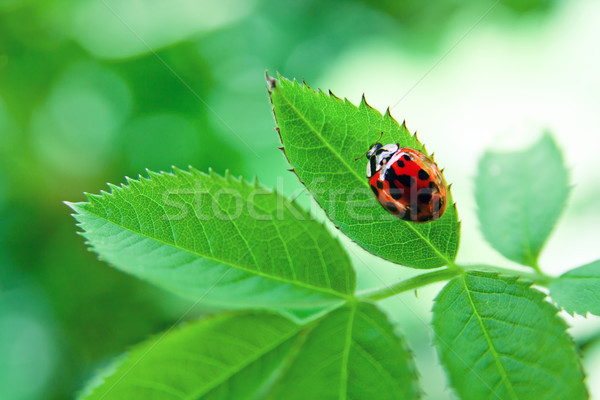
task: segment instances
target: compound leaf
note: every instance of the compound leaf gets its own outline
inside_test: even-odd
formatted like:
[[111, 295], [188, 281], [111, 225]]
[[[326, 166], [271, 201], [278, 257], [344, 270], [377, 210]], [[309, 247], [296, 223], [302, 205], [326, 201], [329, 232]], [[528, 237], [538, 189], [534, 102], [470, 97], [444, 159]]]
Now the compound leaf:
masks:
[[286, 155], [295, 172], [337, 227], [366, 250], [390, 261], [417, 268], [433, 268], [452, 263], [455, 258], [459, 241], [459, 224], [457, 214], [450, 195], [449, 204], [442, 218], [434, 222], [419, 224], [402, 221], [388, 213], [378, 204], [371, 191], [366, 176], [366, 159], [355, 161], [383, 134], [380, 143], [398, 143], [404, 147], [412, 147], [427, 154], [422, 144], [409, 132], [404, 124], [400, 125], [387, 112], [384, 117], [363, 100], [358, 108], [348, 101], [320, 92], [315, 92], [307, 86], [280, 77], [279, 81], [268, 77], [271, 98], [279, 132]]
[[550, 284], [550, 293], [553, 300], [567, 311], [571, 313], [575, 313], [586, 316], [587, 312], [600, 316], [600, 259], [589, 264], [576, 268], [565, 273]]
[[567, 172], [563, 162], [560, 150], [555, 142], [549, 134], [545, 134], [539, 141], [523, 151], [504, 153], [487, 152], [480, 161], [476, 183], [476, 198], [481, 228], [487, 241], [498, 251], [509, 259], [526, 265], [537, 266], [537, 260], [540, 252], [563, 208], [569, 192]]
[[502, 277], [495, 274], [476, 272], [469, 272], [450, 281], [435, 299], [433, 324], [435, 332], [435, 340], [441, 360], [447, 371], [452, 385], [463, 400], [572, 399], [588, 399], [582, 370], [573, 344], [566, 332], [566, 323], [556, 315], [558, 310], [545, 300], [544, 294], [530, 288], [530, 284], [511, 277]]
[[149, 178], [128, 181], [128, 185], [111, 186], [113, 192], [87, 196], [90, 202], [69, 204], [89, 244], [102, 258], [119, 269], [171, 291], [212, 306], [234, 309], [245, 308], [262, 308], [284, 310], [301, 317], [325, 308], [337, 306], [353, 295], [355, 276], [349, 260], [341, 246], [322, 225], [310, 219], [309, 215], [279, 194], [228, 176], [224, 178], [214, 173], [208, 175], [192, 169], [191, 172], [176, 170], [172, 173], [149, 173]]

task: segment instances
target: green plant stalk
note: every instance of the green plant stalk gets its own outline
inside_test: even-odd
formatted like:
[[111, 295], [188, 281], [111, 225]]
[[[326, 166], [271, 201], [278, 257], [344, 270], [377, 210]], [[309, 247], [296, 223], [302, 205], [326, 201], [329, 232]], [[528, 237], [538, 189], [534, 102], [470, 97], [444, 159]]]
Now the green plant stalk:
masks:
[[542, 273], [531, 273], [505, 268], [478, 265], [474, 266], [467, 266], [451, 265], [451, 266], [438, 270], [413, 277], [382, 288], [375, 289], [367, 291], [357, 296], [358, 300], [375, 301], [384, 299], [406, 291], [419, 288], [436, 282], [448, 280], [466, 271], [477, 270], [481, 270], [503, 274], [522, 277], [533, 281], [537, 284], [543, 286], [548, 286], [555, 278], [546, 275]]
[[537, 285], [547, 287], [550, 283], [556, 279], [556, 278], [545, 274], [538, 268], [535, 273], [493, 266], [481, 265], [472, 265], [470, 266], [460, 266], [460, 268], [466, 271], [470, 271], [475, 270], [489, 272], [495, 272], [506, 275], [518, 276], [522, 278], [528, 279], [532, 281]]
[[538, 261], [539, 254], [538, 254], [534, 256], [533, 255], [529, 262], [524, 263], [524, 265], [531, 268], [537, 273], [541, 275], [544, 275], [539, 266]]
[[398, 282], [392, 285], [366, 292], [358, 296], [359, 300], [376, 301], [390, 297], [400, 293], [425, 286], [432, 283], [448, 280], [462, 273], [461, 268], [451, 267], [416, 276], [412, 278]]

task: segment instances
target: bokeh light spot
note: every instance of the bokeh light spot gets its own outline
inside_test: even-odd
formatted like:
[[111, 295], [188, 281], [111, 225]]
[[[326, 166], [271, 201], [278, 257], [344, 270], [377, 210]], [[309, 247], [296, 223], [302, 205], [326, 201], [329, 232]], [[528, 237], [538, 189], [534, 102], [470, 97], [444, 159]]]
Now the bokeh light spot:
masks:
[[116, 73], [93, 64], [77, 64], [68, 69], [54, 87], [46, 102], [32, 114], [31, 125], [32, 145], [44, 163], [68, 175], [90, 175], [103, 170], [112, 157], [115, 136], [131, 108], [130, 94], [126, 84]]
[[125, 146], [124, 153], [128, 169], [136, 173], [141, 172], [145, 167], [154, 170], [169, 170], [173, 164], [183, 169], [197, 161], [201, 150], [200, 136], [192, 122], [183, 116], [175, 114], [156, 114], [135, 119], [124, 128], [124, 140]]
[[121, 1], [105, 1], [86, 0], [77, 2], [70, 19], [69, 34], [95, 56], [105, 58], [125, 58], [145, 54], [180, 41], [192, 35], [211, 30], [236, 20], [248, 14], [256, 2], [241, 0], [223, 0], [216, 2], [200, 2], [193, 0], [180, 0], [168, 2], [161, 2], [149, 0]]

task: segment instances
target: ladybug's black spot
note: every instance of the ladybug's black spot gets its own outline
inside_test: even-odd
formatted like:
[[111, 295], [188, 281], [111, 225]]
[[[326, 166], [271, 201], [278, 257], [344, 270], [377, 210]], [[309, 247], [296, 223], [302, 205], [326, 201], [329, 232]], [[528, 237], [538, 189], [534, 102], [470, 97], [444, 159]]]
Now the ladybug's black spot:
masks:
[[400, 168], [404, 168], [405, 166], [404, 162], [402, 160], [398, 160], [397, 163], [397, 164]]
[[432, 194], [428, 192], [424, 191], [420, 192], [417, 197], [419, 202], [423, 204], [428, 204], [431, 202], [432, 198]]
[[370, 185], [370, 187], [376, 197], [378, 197], [379, 196], [378, 191], [376, 187], [372, 185]]
[[397, 179], [398, 177], [397, 173], [394, 168], [388, 168], [390, 169], [386, 169], [384, 174], [383, 179], [389, 182], [390, 186], [390, 188], [394, 187], [398, 187]]
[[411, 158], [408, 154], [404, 154], [403, 156], [404, 160], [409, 161], [411, 160]]
[[397, 200], [401, 199], [403, 190], [399, 188], [390, 188], [390, 194], [393, 199]]
[[418, 173], [418, 178], [421, 180], [425, 180], [429, 179], [429, 175], [425, 170], [421, 169], [420, 169]]
[[383, 182], [382, 182], [378, 180], [376, 183], [378, 189], [383, 189]]
[[414, 178], [408, 175], [404, 174], [403, 175], [399, 175], [397, 179], [402, 185], [408, 188], [412, 187], [412, 186], [414, 182]]
[[419, 222], [427, 222], [432, 220], [433, 218], [433, 216], [431, 215], [424, 215], [419, 218]]
[[407, 208], [404, 215], [402, 216], [402, 220], [409, 221], [415, 221], [416, 219], [416, 215], [413, 215], [413, 214], [410, 209], [411, 208]]
[[391, 202], [388, 202], [386, 205], [386, 207], [389, 211], [393, 213], [397, 213], [398, 211], [398, 210], [395, 204]]

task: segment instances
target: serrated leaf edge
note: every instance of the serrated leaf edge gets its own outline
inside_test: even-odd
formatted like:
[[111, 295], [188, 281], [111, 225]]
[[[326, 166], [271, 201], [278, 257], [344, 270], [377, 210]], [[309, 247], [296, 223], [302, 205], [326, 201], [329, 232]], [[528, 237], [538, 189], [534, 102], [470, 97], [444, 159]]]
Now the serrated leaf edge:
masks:
[[[563, 333], [568, 339], [576, 355], [576, 345], [572, 337], [567, 331], [569, 327], [565, 321], [558, 314], [560, 310], [546, 300], [548, 297], [545, 293], [541, 292], [533, 287], [534, 282], [521, 277], [508, 275], [498, 272], [494, 272], [471, 270], [465, 272], [460, 276], [454, 278], [447, 282], [444, 288], [454, 280], [458, 279], [462, 279], [466, 290], [466, 284], [463, 278], [468, 275], [487, 277], [494, 277], [504, 281], [508, 284], [515, 284], [530, 290], [536, 296], [532, 298], [542, 307], [553, 311], [553, 320], [561, 329]], [[434, 347], [437, 349], [438, 359], [442, 361], [441, 346], [449, 347], [445, 342], [441, 342], [437, 334], [433, 334]], [[451, 388], [458, 394], [450, 378], [450, 372], [445, 363], [440, 362], [446, 374], [447, 380], [447, 386]], [[579, 368], [582, 378], [582, 383], [585, 383], [586, 377], [580, 357], [575, 356], [575, 363]], [[443, 288], [434, 299], [433, 308], [437, 304], [438, 298], [442, 295]], [[435, 322], [435, 314], [432, 307], [432, 313], [433, 315], [432, 326]], [[493, 358], [496, 362], [496, 357]]]
[[[127, 184], [123, 183], [119, 186], [112, 184], [107, 184], [112, 191], [108, 192], [101, 190], [99, 195], [84, 192], [84, 195], [88, 198], [89, 202], [76, 202], [74, 203], [66, 201], [62, 202], [76, 212], [70, 215], [77, 220], [76, 226], [83, 230], [75, 232], [85, 238], [84, 244], [88, 246], [88, 250], [97, 254], [99, 260], [105, 261], [90, 241], [77, 217], [82, 211], [81, 207], [94, 201], [97, 202], [106, 197], [112, 197], [117, 193], [129, 188], [133, 185], [141, 184], [145, 181], [150, 181], [154, 178], [161, 178], [167, 175], [174, 177], [181, 175], [186, 175], [191, 178], [196, 174], [205, 177], [221, 179], [226, 182], [234, 182], [251, 188], [255, 188], [240, 177], [239, 180], [232, 177], [230, 173], [226, 171], [225, 177], [220, 176], [211, 167], [208, 174], [191, 167], [188, 171], [182, 170], [176, 167], [172, 167], [172, 172], [164, 171], [156, 172], [146, 169], [148, 178], [138, 174], [138, 179], [132, 179], [126, 176]], [[170, 243], [166, 243], [154, 238], [148, 238], [162, 243], [168, 246], [173, 246], [178, 248], [183, 251], [195, 254], [201, 258], [205, 258], [238, 270], [242, 270], [249, 273], [263, 276], [268, 279], [302, 287], [322, 293], [327, 293], [346, 301], [354, 299], [353, 293], [348, 293], [338, 292], [330, 288], [314, 286], [303, 282], [284, 279], [279, 277], [265, 274], [257, 270], [248, 270], [232, 264], [232, 263], [217, 259], [212, 256], [201, 255]], [[268, 191], [280, 197], [307, 218], [310, 218], [310, 214], [304, 210], [300, 206], [295, 200], [291, 201], [278, 192], [259, 185], [261, 189]], [[338, 243], [342, 249], [343, 247], [341, 243], [337, 237], [331, 235], [331, 239]], [[120, 226], [120, 228], [130, 231], [136, 234], [140, 233], [124, 227]], [[321, 222], [315, 221], [313, 222], [323, 225], [323, 229], [327, 229]], [[355, 284], [351, 289], [355, 291]], [[356, 273], [352, 268], [352, 274]], [[352, 267], [350, 260], [348, 264]]]
[[[266, 74], [268, 84], [267, 88], [272, 105], [272, 109], [276, 125], [275, 129], [278, 134], [283, 147], [279, 147], [283, 152], [287, 162], [293, 166], [287, 155], [277, 120], [277, 116], [274, 109], [271, 96], [273, 90], [275, 90], [279, 81], [286, 81], [293, 86], [295, 85], [304, 90], [308, 89], [317, 95], [327, 96], [327, 94], [319, 89], [319, 94], [307, 84], [300, 85], [295, 78], [291, 81], [280, 75], [277, 71], [278, 80]], [[342, 99], [336, 96], [329, 89], [329, 96], [338, 101], [351, 104], [359, 109], [366, 107], [375, 111], [380, 112], [367, 103], [364, 93], [362, 96], [360, 106], [355, 106], [351, 101], [346, 98]], [[429, 246], [437, 255], [441, 260], [445, 261], [446, 265], [453, 265], [455, 261], [452, 261], [442, 254], [438, 250], [435, 246]], [[419, 237], [426, 243], [430, 243], [428, 239], [423, 236], [410, 222], [399, 220], [401, 223], [405, 223]], [[333, 220], [327, 211], [313, 195], [313, 197], [317, 203], [324, 211], [328, 218], [340, 232], [344, 233], [341, 229]], [[300, 177], [293, 168], [288, 171], [294, 172], [301, 184], [312, 194], [305, 182]], [[371, 254], [380, 257], [378, 254], [364, 248], [355, 240], [348, 238], [352, 241]], [[391, 116], [387, 111], [385, 115], [381, 117], [385, 119], [387, 115], [394, 122], [398, 125], [398, 121]], [[458, 213], [455, 201], [453, 207], [458, 218]], [[458, 229], [460, 232], [461, 223], [460, 219], [458, 219]], [[428, 155], [424, 144], [422, 144], [425, 155]], [[450, 193], [452, 184], [451, 182], [448, 186], [448, 192]], [[401, 126], [406, 127], [406, 121], [404, 120]], [[355, 176], [357, 174], [350, 168], [349, 168]], [[414, 136], [417, 138], [415, 130]], [[362, 181], [364, 180], [357, 176]]]

